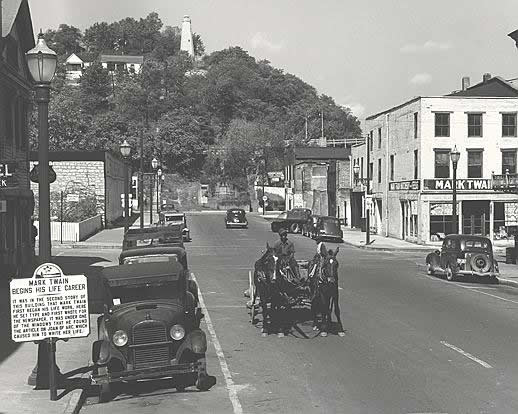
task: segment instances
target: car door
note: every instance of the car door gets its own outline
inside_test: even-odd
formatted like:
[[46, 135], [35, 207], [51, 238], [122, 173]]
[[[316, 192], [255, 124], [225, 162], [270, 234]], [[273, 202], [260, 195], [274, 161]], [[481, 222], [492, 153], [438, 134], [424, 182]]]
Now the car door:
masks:
[[451, 240], [446, 238], [443, 242], [441, 249], [440, 256], [440, 265], [442, 269], [446, 269], [446, 266], [448, 262], [448, 251], [449, 247], [451, 244]]

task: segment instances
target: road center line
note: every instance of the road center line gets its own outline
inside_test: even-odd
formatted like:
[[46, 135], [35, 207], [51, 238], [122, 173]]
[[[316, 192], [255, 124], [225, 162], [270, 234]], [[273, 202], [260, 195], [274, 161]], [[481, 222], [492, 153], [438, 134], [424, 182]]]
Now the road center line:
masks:
[[[204, 319], [206, 324], [216, 351], [217, 356], [220, 364], [221, 370], [224, 376], [229, 397], [233, 407], [234, 414], [242, 414], [243, 412], [237, 393], [237, 386], [235, 385], [233, 380], [221, 346], [212, 323], [210, 316], [205, 304], [199, 285], [198, 286], [198, 293], [200, 305], [204, 315]], [[191, 273], [192, 279], [198, 284], [194, 273]]]
[[464, 356], [481, 365], [486, 368], [492, 368], [492, 366], [459, 348], [445, 341], [441, 341], [441, 344], [451, 349], [456, 351]]

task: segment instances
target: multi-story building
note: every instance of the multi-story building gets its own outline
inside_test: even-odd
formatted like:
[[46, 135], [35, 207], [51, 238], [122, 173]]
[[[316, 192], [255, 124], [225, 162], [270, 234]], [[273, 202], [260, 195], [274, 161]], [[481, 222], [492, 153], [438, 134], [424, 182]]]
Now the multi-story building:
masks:
[[33, 255], [31, 247], [31, 217], [33, 213], [34, 199], [29, 184], [28, 135], [28, 113], [32, 83], [25, 59], [25, 53], [35, 46], [30, 10], [26, 0], [0, 2], [0, 148], [0, 279], [14, 276], [16, 272], [22, 270], [22, 264], [31, 264]]
[[[437, 240], [452, 231], [452, 185], [453, 165], [449, 155], [455, 147], [460, 153], [457, 169], [457, 208], [460, 233], [485, 235], [492, 238], [506, 238], [518, 229], [518, 196], [494, 190], [491, 178], [494, 173], [516, 173], [518, 142], [517, 126], [518, 90], [503, 79], [485, 74], [482, 83], [469, 87], [469, 79], [463, 78], [463, 89], [446, 96], [414, 98], [402, 104], [368, 117], [369, 165], [367, 165], [367, 143], [352, 148], [353, 164], [359, 167], [354, 196], [355, 204], [365, 211], [365, 196], [359, 190], [365, 190], [368, 167], [372, 202], [367, 200], [370, 210], [371, 230], [383, 235], [420, 243]], [[356, 208], [353, 214], [357, 216], [363, 212]]]
[[313, 209], [314, 214], [327, 216], [328, 215], [340, 218], [344, 223], [349, 221], [351, 210], [351, 195], [350, 148], [308, 147], [295, 148], [289, 147], [284, 175], [286, 188], [286, 210], [298, 207]]

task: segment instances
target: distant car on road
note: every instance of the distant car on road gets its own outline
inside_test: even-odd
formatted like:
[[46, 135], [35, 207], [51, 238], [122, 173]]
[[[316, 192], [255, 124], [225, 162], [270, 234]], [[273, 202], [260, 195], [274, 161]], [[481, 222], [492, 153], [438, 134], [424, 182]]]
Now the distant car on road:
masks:
[[159, 224], [162, 226], [178, 225], [182, 226], [182, 232], [184, 241], [191, 241], [190, 235], [190, 231], [188, 227], [185, 213], [174, 210], [162, 210], [159, 215]]
[[141, 263], [120, 265], [103, 269], [102, 278], [105, 287], [104, 302], [104, 311], [97, 321], [98, 340], [92, 344], [92, 357], [94, 364], [92, 375], [92, 383], [99, 386], [99, 402], [106, 402], [112, 398], [114, 384], [122, 382], [136, 382], [143, 380], [158, 378], [172, 378], [172, 384], [179, 391], [194, 385], [201, 390], [207, 390], [215, 384], [215, 377], [207, 375], [205, 354], [207, 349], [206, 335], [200, 328], [200, 322], [203, 317], [197, 298], [189, 287], [188, 272], [179, 262]]
[[338, 218], [330, 216], [322, 216], [317, 218], [317, 222], [314, 229], [314, 238], [319, 241], [325, 240], [343, 242], [343, 232], [341, 228], [341, 224]]
[[295, 208], [286, 212], [282, 213], [272, 221], [271, 226], [271, 230], [274, 232], [278, 232], [281, 228], [285, 228], [289, 232], [293, 233], [297, 233], [301, 232], [303, 226], [311, 215], [312, 214], [311, 209], [303, 208]]
[[494, 256], [491, 242], [488, 238], [480, 236], [450, 234], [445, 237], [442, 244], [441, 251], [437, 250], [427, 255], [426, 260], [428, 274], [444, 274], [449, 281], [453, 281], [460, 275], [465, 275], [481, 277], [488, 277], [494, 279], [498, 276], [499, 272], [498, 264]]
[[248, 222], [246, 216], [245, 210], [236, 208], [232, 208], [227, 210], [226, 214], [225, 221], [226, 228], [237, 227], [244, 228], [248, 228]]

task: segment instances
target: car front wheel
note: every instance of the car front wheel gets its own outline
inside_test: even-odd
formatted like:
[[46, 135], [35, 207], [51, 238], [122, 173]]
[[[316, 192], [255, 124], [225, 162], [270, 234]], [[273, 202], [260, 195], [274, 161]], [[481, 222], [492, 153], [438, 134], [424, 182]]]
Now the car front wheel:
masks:
[[447, 264], [446, 273], [446, 279], [451, 282], [456, 280], [456, 274], [455, 269], [452, 269], [452, 266], [448, 265]]
[[429, 262], [427, 265], [427, 274], [430, 275], [434, 275], [434, 271], [432, 266]]

